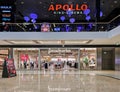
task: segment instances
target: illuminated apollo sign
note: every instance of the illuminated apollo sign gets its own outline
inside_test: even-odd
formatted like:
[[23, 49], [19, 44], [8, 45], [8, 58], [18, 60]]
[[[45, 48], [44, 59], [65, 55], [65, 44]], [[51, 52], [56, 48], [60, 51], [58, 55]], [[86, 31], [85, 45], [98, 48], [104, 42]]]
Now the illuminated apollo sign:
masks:
[[51, 4], [48, 10], [49, 11], [57, 11], [62, 10], [66, 11], [70, 9], [71, 10], [79, 11], [80, 10], [84, 11], [84, 10], [88, 9], [88, 5], [86, 4], [81, 4], [83, 5], [76, 4], [75, 6], [72, 4], [68, 5], [68, 4], [61, 5], [63, 4], [57, 4], [55, 5]]
[[[83, 11], [88, 9], [88, 5], [86, 4], [75, 4], [77, 5], [69, 4], [57, 4], [55, 5], [51, 4], [48, 9], [48, 11], [53, 12], [53, 14], [70, 14], [68, 13], [73, 14], [83, 14]], [[66, 12], [67, 11], [69, 12]]]

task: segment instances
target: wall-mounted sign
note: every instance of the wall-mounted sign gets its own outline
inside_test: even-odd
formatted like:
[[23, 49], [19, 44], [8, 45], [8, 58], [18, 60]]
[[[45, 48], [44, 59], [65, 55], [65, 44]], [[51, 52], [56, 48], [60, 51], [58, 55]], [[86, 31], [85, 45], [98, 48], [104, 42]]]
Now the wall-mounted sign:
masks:
[[0, 18], [1, 16], [0, 21], [3, 22], [7, 23], [14, 22], [14, 12], [13, 14], [14, 10], [13, 11], [14, 7], [13, 9], [14, 6], [12, 5], [0, 5]]
[[55, 5], [51, 4], [48, 9], [48, 11], [51, 11], [55, 14], [64, 14], [68, 13], [66, 11], [70, 10], [73, 11], [73, 14], [82, 14], [82, 10], [83, 11], [88, 9], [88, 5], [86, 4], [74, 4], [76, 5], [72, 4], [63, 4], [65, 5], [61, 4], [57, 4]]

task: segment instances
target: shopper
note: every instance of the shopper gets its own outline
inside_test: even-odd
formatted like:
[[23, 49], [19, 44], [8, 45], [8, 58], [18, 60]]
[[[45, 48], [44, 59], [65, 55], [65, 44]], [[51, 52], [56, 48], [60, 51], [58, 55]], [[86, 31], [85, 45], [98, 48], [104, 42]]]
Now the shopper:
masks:
[[27, 67], [27, 64], [25, 60], [24, 62], [24, 69], [28, 68]]
[[48, 64], [49, 63], [45, 62], [45, 69], [48, 69]]

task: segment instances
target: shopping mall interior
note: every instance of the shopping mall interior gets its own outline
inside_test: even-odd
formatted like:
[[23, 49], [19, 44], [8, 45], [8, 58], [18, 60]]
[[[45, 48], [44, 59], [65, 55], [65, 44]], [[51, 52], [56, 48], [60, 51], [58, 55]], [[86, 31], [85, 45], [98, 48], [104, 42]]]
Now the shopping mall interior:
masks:
[[120, 0], [11, 0], [0, 0], [0, 92], [120, 92], [120, 37]]

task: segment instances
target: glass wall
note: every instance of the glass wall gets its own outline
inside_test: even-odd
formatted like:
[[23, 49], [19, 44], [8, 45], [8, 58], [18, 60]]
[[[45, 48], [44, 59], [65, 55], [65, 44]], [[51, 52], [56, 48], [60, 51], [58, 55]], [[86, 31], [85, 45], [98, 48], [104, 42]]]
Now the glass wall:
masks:
[[97, 60], [96, 62], [97, 58], [96, 48], [80, 48], [80, 68], [83, 70], [91, 70], [96, 69], [97, 65]]
[[[39, 48], [41, 49], [37, 48], [14, 48], [13, 51], [14, 53], [13, 58], [14, 56], [15, 65], [17, 69], [39, 69], [39, 65], [40, 65], [40, 69], [43, 70], [52, 70], [50, 69], [57, 70], [65, 70], [78, 69], [80, 68], [82, 70], [93, 70], [97, 69], [97, 53], [96, 48], [79, 48], [81, 49], [77, 48], [76, 49], [74, 48]], [[40, 63], [37, 62], [41, 61], [40, 62]]]
[[49, 69], [49, 70], [53, 69], [57, 70], [58, 69], [78, 69], [78, 66], [79, 62], [77, 61], [78, 59], [77, 60], [78, 56], [78, 49], [61, 48], [50, 48], [48, 49], [41, 49], [40, 52], [41, 58], [40, 56], [41, 60], [41, 69]]
[[8, 48], [0, 48], [0, 70], [2, 70], [2, 66], [4, 61], [5, 61], [6, 58], [8, 58], [9, 50]]
[[38, 49], [36, 48], [14, 48], [14, 55], [15, 65], [17, 69], [38, 69]]

